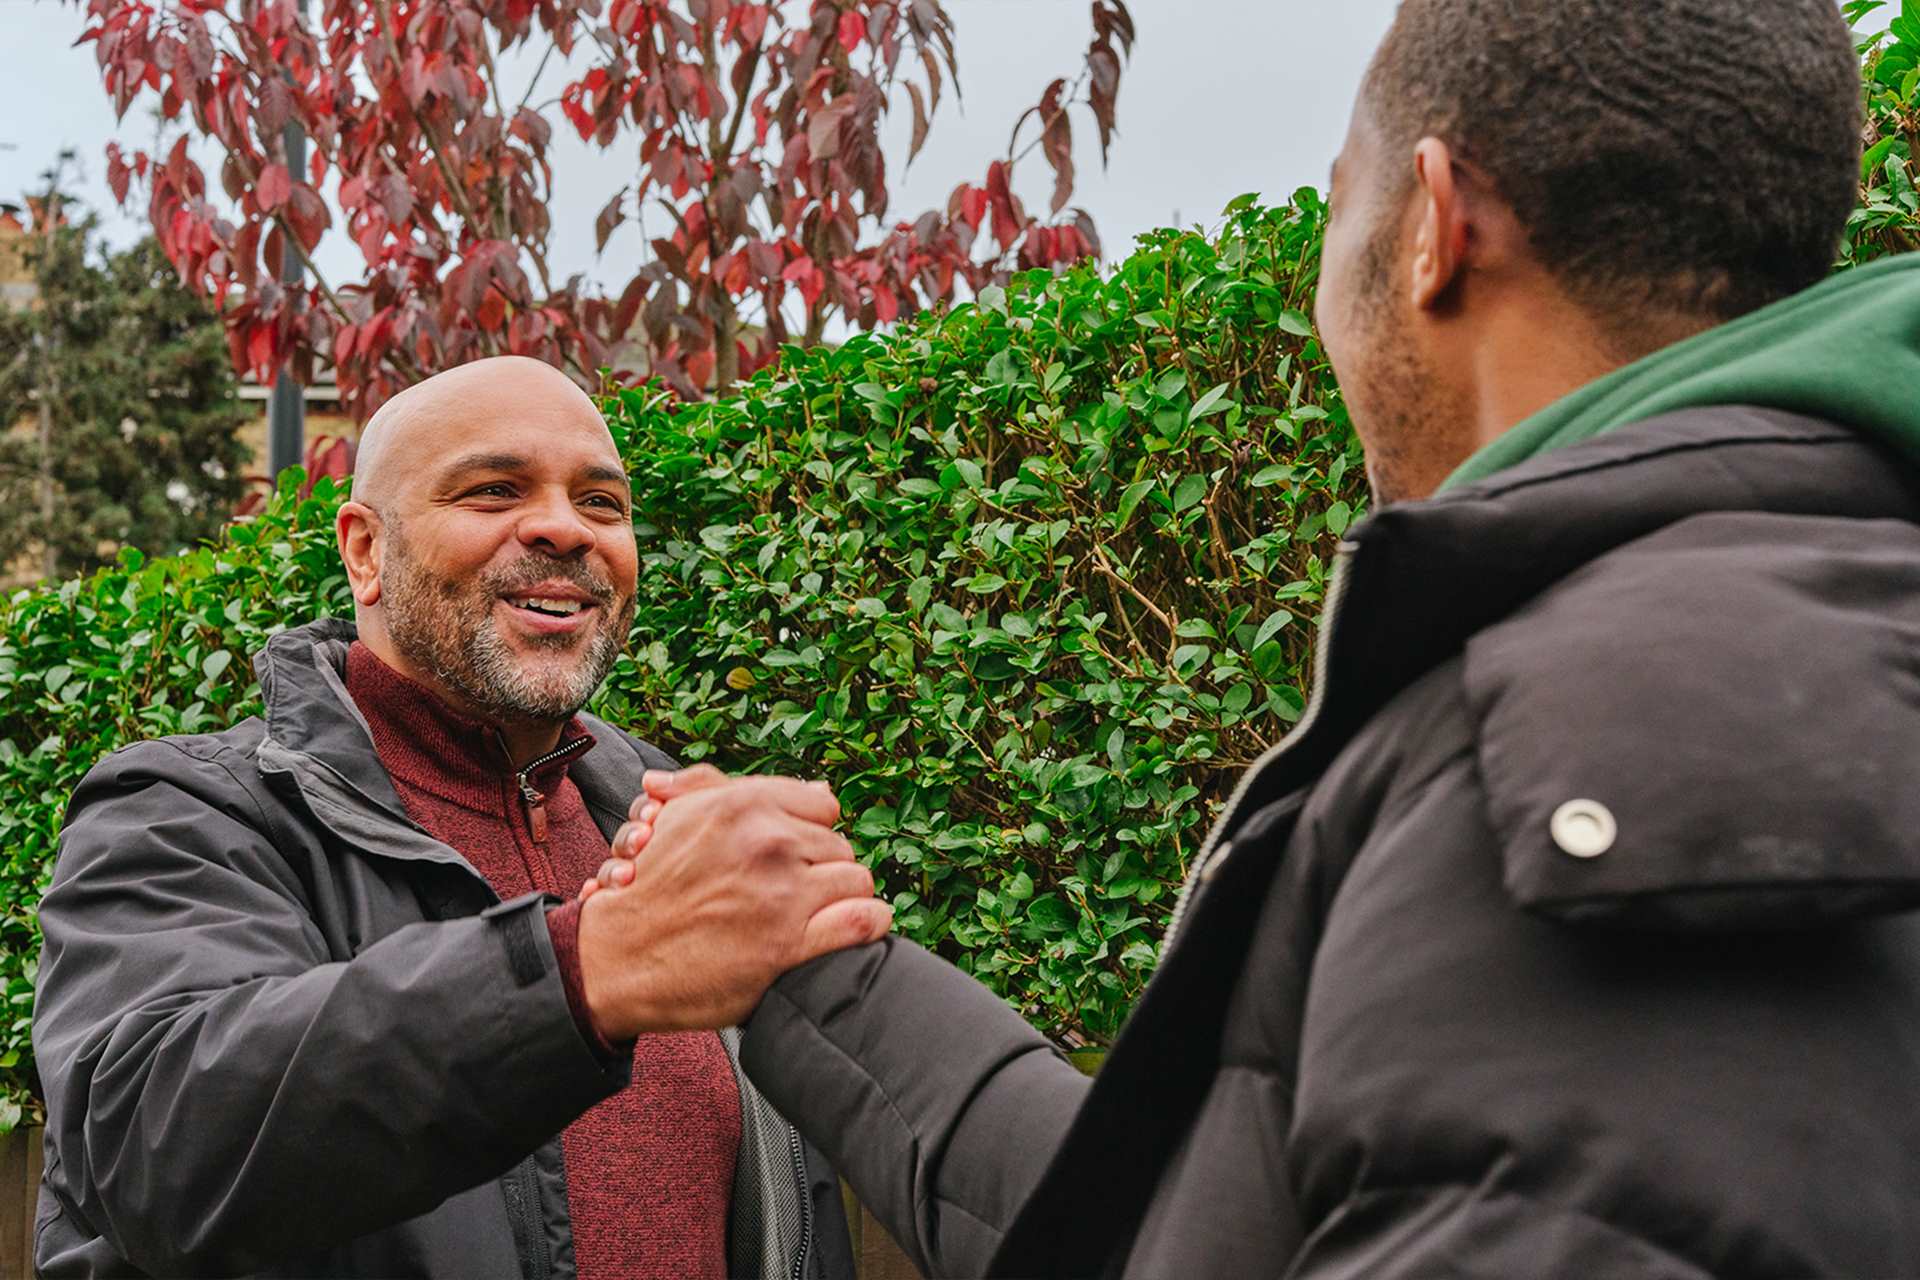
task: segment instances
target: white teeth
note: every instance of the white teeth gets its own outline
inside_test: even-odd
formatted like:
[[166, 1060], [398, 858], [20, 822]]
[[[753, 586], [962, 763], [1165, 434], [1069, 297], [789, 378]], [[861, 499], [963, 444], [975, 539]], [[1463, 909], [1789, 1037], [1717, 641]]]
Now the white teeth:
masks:
[[573, 615], [584, 607], [580, 601], [531, 597], [512, 598], [509, 602], [518, 607], [532, 609], [543, 612], [564, 615]]

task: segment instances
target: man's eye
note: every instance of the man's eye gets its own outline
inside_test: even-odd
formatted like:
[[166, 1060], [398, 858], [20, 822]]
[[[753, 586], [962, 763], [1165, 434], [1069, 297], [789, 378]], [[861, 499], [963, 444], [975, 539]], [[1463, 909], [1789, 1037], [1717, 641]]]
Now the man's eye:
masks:
[[509, 485], [502, 483], [493, 483], [478, 487], [472, 491], [472, 496], [488, 496], [507, 497], [512, 496], [512, 490]]
[[586, 501], [591, 504], [599, 504], [604, 508], [619, 513], [624, 513], [625, 505], [618, 500], [608, 495], [601, 494], [590, 496]]

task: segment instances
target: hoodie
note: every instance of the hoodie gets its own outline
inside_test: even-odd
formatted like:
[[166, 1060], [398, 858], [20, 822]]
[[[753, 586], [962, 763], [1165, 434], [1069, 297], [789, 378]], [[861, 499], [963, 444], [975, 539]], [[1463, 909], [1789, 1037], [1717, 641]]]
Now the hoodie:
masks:
[[1920, 466], [1920, 252], [1892, 257], [1843, 272], [1786, 299], [1651, 354], [1577, 390], [1524, 421], [1471, 456], [1442, 484], [1443, 491], [1481, 479], [1543, 453], [1676, 410], [1736, 404], [1793, 411], [1851, 428]]

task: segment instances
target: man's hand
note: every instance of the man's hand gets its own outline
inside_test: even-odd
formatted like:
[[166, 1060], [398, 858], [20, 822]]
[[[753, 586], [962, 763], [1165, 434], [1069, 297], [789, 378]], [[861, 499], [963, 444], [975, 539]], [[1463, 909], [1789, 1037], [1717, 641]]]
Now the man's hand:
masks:
[[622, 887], [631, 883], [635, 873], [634, 861], [650, 840], [654, 823], [667, 800], [727, 783], [732, 779], [713, 766], [702, 764], [678, 771], [649, 770], [643, 776], [643, 793], [630, 804], [629, 820], [619, 828], [611, 844], [612, 856], [603, 863], [594, 877], [583, 882], [579, 895], [583, 901], [601, 888]]
[[[578, 930], [583, 982], [589, 1013], [600, 1032], [611, 1041], [625, 1041], [645, 1032], [718, 1028], [744, 1021], [775, 977], [819, 955], [882, 938], [891, 924], [891, 909], [873, 898], [872, 874], [854, 859], [850, 844], [830, 828], [839, 816], [839, 804], [826, 785], [781, 778], [728, 779], [713, 769], [693, 770], [692, 786], [665, 786], [673, 803], [654, 810], [644, 825], [636, 819], [651, 797], [635, 801], [636, 820], [623, 827], [615, 847], [648, 853], [644, 860], [621, 860], [631, 872], [614, 891], [588, 893]], [[646, 826], [638, 841], [628, 828]]]

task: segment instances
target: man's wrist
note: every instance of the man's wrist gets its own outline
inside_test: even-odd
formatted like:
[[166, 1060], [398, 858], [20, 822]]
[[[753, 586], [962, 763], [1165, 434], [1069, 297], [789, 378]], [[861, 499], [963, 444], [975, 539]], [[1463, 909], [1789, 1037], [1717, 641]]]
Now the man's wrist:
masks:
[[617, 1043], [601, 1030], [596, 1021], [588, 998], [579, 936], [584, 904], [577, 898], [547, 912], [547, 923], [568, 1005], [580, 1033], [597, 1056], [606, 1059], [615, 1059], [632, 1050], [632, 1040]]

